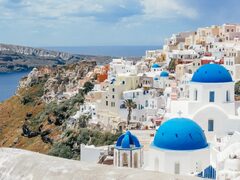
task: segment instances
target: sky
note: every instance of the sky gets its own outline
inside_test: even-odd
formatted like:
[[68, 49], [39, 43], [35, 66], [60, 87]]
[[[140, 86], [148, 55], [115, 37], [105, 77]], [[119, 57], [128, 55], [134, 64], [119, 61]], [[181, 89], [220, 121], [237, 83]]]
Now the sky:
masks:
[[239, 12], [240, 0], [0, 0], [0, 42], [3, 43], [42, 47], [45, 46], [98, 46], [121, 45], [163, 45], [164, 39], [178, 32], [195, 30], [199, 27], [203, 27], [215, 24], [220, 25], [224, 23], [239, 23], [240, 11]]

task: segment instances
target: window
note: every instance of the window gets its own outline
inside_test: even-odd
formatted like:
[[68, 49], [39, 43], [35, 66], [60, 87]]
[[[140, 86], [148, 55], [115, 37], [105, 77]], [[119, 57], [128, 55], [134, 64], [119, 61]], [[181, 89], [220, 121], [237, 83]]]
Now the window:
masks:
[[194, 100], [197, 101], [198, 97], [198, 93], [196, 89], [194, 92]]
[[209, 94], [209, 102], [214, 102], [215, 100], [215, 92], [214, 91], [210, 91]]
[[208, 131], [210, 132], [214, 131], [214, 120], [208, 120]]
[[178, 162], [176, 164], [175, 162], [174, 170], [175, 175], [176, 174], [180, 174], [180, 163]]
[[226, 102], [229, 102], [230, 100], [230, 95], [229, 91], [226, 91]]
[[115, 92], [115, 88], [112, 88], [112, 92]]
[[116, 96], [112, 95], [112, 99], [116, 98], [114, 97]]
[[146, 100], [145, 103], [145, 107], [148, 107], [148, 100]]
[[108, 101], [106, 101], [106, 106], [108, 106]]
[[115, 102], [111, 102], [111, 107], [115, 107]]

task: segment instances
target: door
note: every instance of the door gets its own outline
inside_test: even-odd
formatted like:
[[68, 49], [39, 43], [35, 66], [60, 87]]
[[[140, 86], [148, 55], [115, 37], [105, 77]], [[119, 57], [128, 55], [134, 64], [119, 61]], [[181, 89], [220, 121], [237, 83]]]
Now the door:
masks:
[[180, 174], [180, 163], [178, 161], [176, 164], [175, 162], [174, 173], [176, 174]]

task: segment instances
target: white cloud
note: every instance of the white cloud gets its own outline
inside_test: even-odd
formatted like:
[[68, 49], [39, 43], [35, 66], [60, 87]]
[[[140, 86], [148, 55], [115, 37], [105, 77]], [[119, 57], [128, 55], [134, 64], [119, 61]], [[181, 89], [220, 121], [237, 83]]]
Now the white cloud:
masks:
[[83, 0], [79, 1], [75, 0], [50, 0], [52, 1], [46, 0], [10, 0], [12, 1], [6, 0], [1, 0], [0, 3], [2, 12], [11, 12], [13, 17], [14, 16], [20, 16], [27, 18], [34, 17], [38, 17], [61, 18], [69, 15], [70, 14], [79, 13], [83, 14], [100, 12], [103, 11], [103, 7], [94, 0], [86, 1], [88, 0]]
[[196, 9], [195, 9], [190, 6], [185, 2], [182, 0], [140, 0], [144, 8], [144, 13], [146, 18], [151, 18], [149, 19], [155, 18], [153, 19], [160, 18], [165, 18], [163, 19], [170, 18], [183, 17], [192, 18], [196, 18], [198, 14]]
[[79, 17], [93, 17], [97, 20], [106, 21], [120, 21], [128, 18], [132, 19], [138, 17], [141, 19], [143, 17], [147, 19], [172, 18], [179, 17], [195, 18], [197, 15], [197, 11], [186, 3], [185, 0], [113, 0], [69, 0], [5, 0], [0, 0], [0, 14], [1, 18], [15, 18], [34, 19], [38, 18], [51, 19], [59, 19]]

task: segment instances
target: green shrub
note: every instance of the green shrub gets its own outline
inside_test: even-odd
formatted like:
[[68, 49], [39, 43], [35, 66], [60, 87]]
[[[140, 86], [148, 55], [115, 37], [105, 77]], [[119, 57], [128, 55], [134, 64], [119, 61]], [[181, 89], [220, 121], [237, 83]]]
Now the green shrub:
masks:
[[24, 96], [21, 100], [21, 102], [24, 106], [25, 105], [29, 103], [32, 103], [34, 101], [32, 97], [29, 95]]
[[85, 82], [83, 87], [84, 91], [85, 95], [86, 94], [91, 91], [94, 87], [94, 84], [88, 81], [86, 82]]
[[85, 115], [81, 115], [83, 116], [80, 116], [78, 120], [79, 126], [81, 128], [86, 128], [88, 124], [88, 122], [90, 118], [90, 116]]
[[54, 144], [52, 149], [50, 150], [49, 155], [60, 157], [70, 159], [72, 159], [74, 154], [73, 153], [71, 147], [65, 144], [61, 143], [57, 143], [55, 144]]
[[65, 158], [74, 159], [79, 159], [80, 155], [80, 144], [85, 144], [99, 146], [112, 145], [117, 139], [120, 135], [121, 134], [113, 134], [109, 132], [103, 132], [95, 130], [93, 130], [85, 128], [81, 128], [79, 129], [71, 130], [67, 130], [63, 133], [62, 138], [63, 136], [62, 141], [54, 145], [49, 153], [51, 155], [52, 155]]

